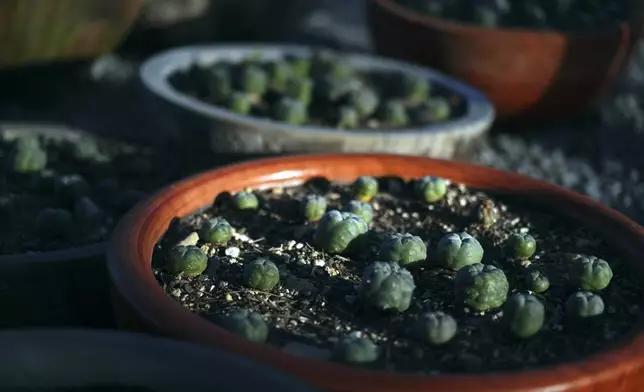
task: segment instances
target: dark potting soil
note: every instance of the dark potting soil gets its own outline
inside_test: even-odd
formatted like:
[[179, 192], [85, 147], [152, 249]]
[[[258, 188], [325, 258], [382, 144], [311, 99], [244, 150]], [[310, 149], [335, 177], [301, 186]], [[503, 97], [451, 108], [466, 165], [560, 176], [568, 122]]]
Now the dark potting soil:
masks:
[[[47, 136], [39, 136], [40, 146], [46, 152], [47, 160], [46, 167], [38, 172], [25, 174], [14, 171], [12, 157], [15, 138], [0, 135], [0, 221], [0, 255], [6, 255], [59, 250], [97, 243], [107, 239], [112, 227], [128, 209], [161, 185], [179, 177], [169, 158], [160, 156], [151, 148], [136, 146], [95, 138], [90, 135], [84, 135], [77, 140], [54, 138]], [[62, 209], [72, 216], [72, 223], [58, 222], [42, 225], [37, 224], [39, 213], [48, 208]], [[84, 145], [82, 154], [75, 152], [74, 147]]]
[[[634, 327], [641, 314], [642, 291], [635, 276], [620, 259], [619, 253], [589, 229], [508, 198], [468, 189], [461, 185], [451, 185], [445, 198], [429, 206], [411, 196], [410, 185], [396, 179], [381, 179], [380, 192], [373, 200], [374, 218], [363, 253], [348, 257], [329, 254], [316, 249], [311, 238], [315, 224], [303, 223], [299, 201], [306, 193], [326, 194], [330, 209], [342, 207], [350, 198], [347, 185], [332, 185], [323, 180], [315, 180], [298, 187], [256, 191], [261, 206], [254, 212], [237, 211], [231, 204], [229, 193], [219, 195], [212, 206], [177, 221], [161, 241], [153, 259], [154, 271], [164, 291], [188, 309], [212, 320], [229, 310], [240, 307], [260, 313], [272, 328], [267, 341], [288, 351], [329, 359], [334, 343], [344, 334], [360, 331], [379, 345], [382, 355], [371, 367], [403, 372], [445, 373], [468, 373], [531, 368], [576, 360], [615, 345]], [[503, 311], [499, 309], [477, 314], [455, 306], [453, 286], [455, 273], [438, 266], [435, 261], [436, 244], [445, 233], [464, 230], [477, 238], [485, 250], [483, 263], [495, 265], [506, 273], [511, 292], [527, 290], [524, 283], [527, 272], [535, 268], [550, 278], [550, 289], [540, 296], [546, 308], [546, 319], [538, 335], [522, 340], [515, 339], [502, 324]], [[364, 267], [375, 260], [379, 242], [386, 232], [408, 232], [421, 237], [428, 245], [428, 260], [423, 268], [411, 269], [416, 285], [412, 305], [407, 311], [395, 314], [379, 314], [365, 310], [357, 296], [357, 290]], [[570, 267], [563, 260], [567, 252], [592, 255], [609, 261], [615, 276], [601, 295], [606, 305], [605, 315], [574, 328], [564, 320], [564, 301], [579, 288], [571, 286]], [[218, 247], [199, 244], [210, 256], [207, 271], [195, 278], [174, 277], [162, 270], [163, 250], [199, 228], [204, 220], [223, 216], [237, 231], [228, 244]], [[423, 312], [444, 310], [458, 321], [458, 335], [444, 346], [432, 347], [416, 339], [409, 329]], [[241, 278], [244, 264], [260, 256], [270, 258], [280, 269], [281, 281], [271, 292], [262, 292], [244, 287]], [[530, 265], [515, 263], [504, 257], [502, 247], [509, 234], [528, 231], [539, 244]], [[498, 213], [498, 221], [489, 229], [480, 222], [479, 211], [486, 200], [492, 200]]]

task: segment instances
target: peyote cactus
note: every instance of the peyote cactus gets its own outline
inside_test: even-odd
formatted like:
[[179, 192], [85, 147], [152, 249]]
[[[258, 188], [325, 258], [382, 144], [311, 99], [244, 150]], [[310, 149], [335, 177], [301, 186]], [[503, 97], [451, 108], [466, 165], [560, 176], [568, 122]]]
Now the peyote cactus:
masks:
[[428, 99], [430, 91], [430, 84], [427, 78], [414, 75], [405, 75], [403, 79], [402, 88], [403, 86], [403, 95], [408, 102], [413, 103], [418, 103], [426, 101]]
[[354, 214], [362, 219], [367, 225], [371, 224], [373, 217], [373, 210], [372, 206], [368, 203], [357, 200], [351, 200], [346, 206], [346, 211]]
[[416, 194], [427, 203], [433, 203], [443, 198], [447, 192], [447, 189], [449, 182], [445, 179], [439, 177], [429, 176], [424, 176], [416, 181], [414, 184]]
[[305, 197], [302, 204], [302, 208], [303, 214], [306, 220], [312, 222], [320, 220], [324, 215], [326, 211], [327, 205], [326, 197], [319, 195], [312, 194]]
[[288, 81], [294, 76], [294, 72], [293, 68], [289, 62], [283, 61], [275, 61], [270, 64], [268, 69], [269, 77], [269, 84], [270, 88], [276, 91], [282, 92], [286, 90]]
[[214, 245], [219, 245], [226, 244], [231, 239], [233, 230], [228, 221], [222, 218], [214, 218], [203, 222], [203, 223], [200, 229], [199, 238]]
[[378, 192], [378, 181], [374, 177], [366, 176], [362, 176], [357, 178], [354, 182], [351, 187], [355, 199], [365, 202], [369, 202]]
[[335, 210], [331, 210], [326, 213], [319, 222], [313, 237], [315, 245], [327, 252], [332, 253], [342, 253], [348, 250], [356, 244], [361, 242], [361, 239], [368, 230], [368, 226], [366, 222], [354, 214]]
[[478, 240], [467, 233], [464, 232], [460, 233], [450, 233], [441, 238], [437, 246], [437, 257], [440, 264], [444, 267], [457, 271], [466, 266], [480, 263], [483, 257], [484, 251]]
[[290, 98], [294, 100], [298, 101], [307, 106], [311, 103], [314, 83], [311, 79], [303, 78], [292, 78], [288, 80], [286, 86], [285, 95]]
[[216, 102], [226, 102], [233, 92], [232, 79], [229, 69], [221, 66], [212, 69], [208, 74], [208, 81], [210, 98]]
[[242, 82], [243, 90], [247, 93], [252, 95], [258, 97], [262, 96], [266, 91], [268, 86], [268, 78], [266, 72], [258, 66], [254, 65], [247, 65], [243, 68], [242, 75]]
[[249, 191], [241, 191], [234, 194], [232, 198], [233, 203], [235, 207], [239, 210], [255, 210], [259, 207], [259, 202], [255, 194]]
[[545, 308], [542, 302], [534, 295], [521, 293], [517, 293], [508, 298], [503, 307], [503, 319], [511, 333], [517, 337], [523, 339], [531, 337], [540, 331], [544, 322], [545, 316]]
[[75, 202], [73, 211], [74, 219], [88, 226], [93, 226], [99, 224], [103, 220], [104, 216], [104, 212], [90, 199], [86, 197], [82, 197]]
[[291, 125], [300, 125], [305, 123], [308, 117], [307, 107], [304, 103], [294, 99], [286, 97], [283, 97], [277, 104], [275, 111], [276, 119]]
[[9, 157], [10, 166], [13, 171], [20, 174], [28, 174], [40, 172], [47, 166], [47, 156], [46, 152], [41, 146], [39, 140], [35, 137], [22, 137], [15, 142]]
[[429, 117], [426, 121], [431, 123], [445, 121], [449, 119], [452, 113], [452, 108], [449, 102], [444, 98], [433, 98], [428, 100], [425, 104], [426, 110]]
[[104, 156], [99, 149], [98, 143], [94, 140], [89, 138], [84, 138], [75, 142], [71, 143], [71, 153], [74, 158], [80, 161], [93, 162], [103, 162], [107, 160], [107, 157]]
[[311, 60], [306, 57], [293, 57], [288, 59], [289, 64], [291, 65], [294, 76], [299, 77], [306, 78], [304, 77], [309, 77], [310, 73], [311, 65]]
[[251, 311], [247, 309], [235, 309], [220, 317], [219, 325], [228, 331], [236, 334], [250, 341], [261, 343], [265, 342], [267, 340], [269, 332], [269, 327], [260, 314]]
[[270, 260], [264, 258], [260, 258], [250, 262], [245, 265], [243, 275], [244, 284], [249, 287], [258, 290], [265, 291], [269, 291], [279, 283], [280, 276], [278, 267]]
[[359, 124], [359, 115], [357, 110], [353, 107], [345, 105], [338, 109], [338, 128], [345, 129], [353, 129], [358, 128]]
[[514, 233], [510, 235], [506, 242], [506, 247], [509, 257], [517, 259], [522, 259], [527, 260], [535, 253], [536, 249], [536, 240], [530, 234], [524, 233]]
[[66, 201], [74, 201], [82, 197], [88, 196], [91, 191], [91, 187], [85, 178], [78, 174], [71, 174], [67, 175], [64, 175], [57, 177], [54, 184], [55, 192], [60, 198]]
[[548, 290], [550, 286], [549, 279], [541, 271], [535, 270], [529, 273], [526, 278], [526, 283], [528, 290], [539, 294], [544, 292]]
[[364, 269], [362, 279], [360, 286], [360, 296], [366, 305], [381, 310], [394, 310], [400, 312], [407, 310], [410, 306], [415, 285], [413, 277], [409, 271], [400, 267], [396, 262], [380, 262], [378, 261], [371, 264]]
[[426, 246], [421, 238], [408, 233], [403, 234], [395, 233], [388, 236], [381, 244], [379, 251], [379, 260], [395, 262], [402, 266], [406, 266], [425, 261], [427, 254]]
[[385, 125], [391, 127], [403, 127], [407, 125], [409, 121], [407, 110], [402, 102], [397, 100], [389, 100], [384, 104], [382, 114], [382, 120]]
[[72, 215], [67, 210], [55, 208], [45, 208], [39, 212], [36, 218], [35, 226], [36, 232], [41, 238], [66, 238], [72, 233], [73, 227], [73, 222]]
[[379, 356], [379, 348], [372, 340], [367, 337], [353, 333], [339, 339], [334, 348], [334, 352], [333, 354], [336, 359], [343, 362], [353, 364], [365, 364], [375, 362]]
[[230, 95], [229, 105], [229, 109], [233, 112], [239, 114], [246, 115], [250, 113], [252, 109], [253, 105], [253, 98], [250, 94], [242, 92], [236, 91]]
[[416, 327], [419, 337], [431, 345], [438, 346], [446, 343], [453, 339], [457, 331], [457, 321], [450, 315], [440, 311], [439, 311], [425, 313], [419, 316]]
[[597, 294], [589, 292], [580, 291], [569, 296], [565, 304], [565, 309], [567, 317], [572, 321], [581, 321], [601, 315], [604, 311], [605, 306], [601, 297]]
[[167, 256], [167, 263], [166, 268], [172, 275], [181, 275], [187, 277], [194, 277], [198, 276], [204, 272], [208, 264], [208, 257], [205, 252], [198, 247], [189, 245], [185, 246], [178, 245], [171, 248]]
[[609, 264], [605, 261], [594, 256], [573, 255], [572, 260], [574, 264], [574, 273], [580, 288], [586, 291], [590, 291], [594, 292], [603, 290], [610, 284], [613, 274]]
[[350, 93], [349, 97], [349, 101], [352, 106], [356, 109], [360, 118], [366, 118], [372, 115], [376, 110], [379, 104], [379, 98], [376, 92], [371, 89], [367, 88], [361, 88], [355, 90]]
[[509, 289], [509, 283], [503, 271], [491, 265], [486, 265], [479, 263], [475, 263], [464, 267], [459, 270], [455, 279], [455, 295], [457, 302], [462, 303], [471, 308], [481, 312], [502, 306], [506, 300]]

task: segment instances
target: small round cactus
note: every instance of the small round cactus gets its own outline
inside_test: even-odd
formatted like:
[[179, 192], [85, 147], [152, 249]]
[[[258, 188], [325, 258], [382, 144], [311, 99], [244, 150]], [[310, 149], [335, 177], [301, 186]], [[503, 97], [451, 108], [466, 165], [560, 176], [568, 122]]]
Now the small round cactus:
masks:
[[373, 210], [372, 206], [368, 203], [357, 200], [351, 200], [346, 206], [346, 211], [355, 214], [368, 224], [371, 224], [373, 217]]
[[438, 346], [446, 343], [453, 339], [457, 331], [457, 321], [450, 315], [440, 311], [439, 311], [437, 312], [430, 312], [422, 314], [417, 321], [417, 332], [419, 337], [431, 345]]
[[208, 72], [208, 85], [210, 98], [217, 102], [222, 102], [228, 100], [228, 99], [232, 93], [232, 80], [229, 69], [224, 67], [216, 67]]
[[428, 110], [432, 122], [442, 121], [446, 121], [450, 118], [452, 109], [449, 103], [446, 99], [442, 98], [433, 98], [429, 100], [426, 103]]
[[82, 197], [75, 202], [73, 214], [75, 219], [80, 222], [86, 225], [90, 226], [98, 224], [103, 220], [104, 216], [104, 212], [90, 199], [86, 197]]
[[572, 259], [574, 263], [574, 273], [580, 288], [586, 291], [591, 291], [593, 292], [600, 291], [608, 287], [613, 276], [613, 273], [609, 265], [606, 261], [593, 256], [574, 255]]
[[232, 198], [235, 207], [239, 210], [255, 210], [259, 207], [259, 202], [255, 194], [249, 191], [241, 191], [234, 194]]
[[287, 81], [285, 94], [290, 98], [298, 101], [307, 106], [309, 105], [312, 99], [313, 87], [313, 82], [311, 79], [303, 78], [293, 78]]
[[280, 276], [278, 267], [270, 260], [264, 258], [260, 258], [250, 262], [245, 265], [243, 275], [244, 284], [248, 287], [258, 290], [265, 291], [269, 291], [275, 287], [279, 282]]
[[334, 348], [333, 356], [340, 361], [351, 364], [365, 364], [375, 362], [379, 356], [379, 348], [370, 338], [353, 333], [339, 339]]
[[464, 267], [459, 270], [455, 279], [455, 294], [457, 302], [462, 303], [475, 310], [481, 312], [500, 307], [506, 301], [509, 289], [509, 283], [503, 271], [491, 265], [486, 265], [479, 263], [475, 263]]
[[203, 273], [207, 267], [208, 263], [208, 257], [205, 252], [196, 246], [187, 245], [189, 246], [173, 246], [168, 253], [166, 270], [174, 275], [181, 275], [187, 277], [196, 277]]
[[338, 109], [338, 127], [342, 129], [353, 129], [358, 128], [359, 124], [359, 116], [358, 112], [354, 107], [345, 105]]
[[261, 343], [265, 342], [267, 340], [269, 332], [269, 327], [261, 315], [255, 312], [250, 311], [247, 309], [234, 309], [220, 318], [219, 325], [230, 332], [238, 335], [250, 341]]
[[284, 61], [276, 61], [271, 63], [268, 70], [269, 76], [269, 84], [272, 89], [276, 91], [283, 91], [286, 89], [288, 81], [294, 76], [294, 72], [292, 66], [288, 62]]
[[406, 266], [425, 261], [427, 254], [426, 246], [421, 238], [408, 233], [403, 234], [395, 233], [388, 236], [382, 243], [379, 250], [379, 260], [395, 262], [402, 266]]
[[306, 196], [303, 201], [302, 206], [303, 215], [307, 221], [314, 222], [320, 220], [324, 215], [326, 211], [327, 205], [327, 201], [325, 197], [320, 195], [311, 194]]
[[275, 112], [276, 119], [292, 125], [300, 125], [306, 123], [308, 116], [306, 104], [292, 98], [284, 97], [277, 104]]
[[378, 182], [376, 178], [368, 176], [361, 176], [356, 179], [353, 183], [351, 187], [355, 199], [365, 202], [369, 202], [378, 192]]
[[381, 310], [394, 310], [399, 312], [403, 312], [408, 309], [411, 303], [413, 292], [415, 288], [413, 277], [409, 271], [400, 267], [397, 263], [391, 262], [374, 262], [365, 268], [360, 286], [360, 296], [366, 305]]
[[311, 65], [311, 60], [306, 57], [291, 57], [288, 61], [292, 68], [294, 76], [305, 78], [303, 77], [309, 77], [310, 73]]
[[266, 92], [268, 85], [268, 78], [266, 72], [258, 66], [254, 65], [248, 65], [243, 68], [242, 74], [242, 81], [243, 89], [246, 93], [251, 94], [255, 96], [262, 96]]
[[314, 243], [320, 248], [327, 252], [339, 254], [348, 250], [357, 241], [359, 242], [362, 237], [368, 230], [368, 226], [366, 222], [354, 214], [335, 210], [331, 210], [326, 213], [319, 222], [313, 237]]
[[63, 175], [56, 178], [54, 185], [55, 191], [61, 199], [68, 201], [74, 201], [78, 199], [89, 195], [91, 191], [91, 187], [85, 178], [78, 174], [71, 174], [67, 175]]
[[418, 196], [426, 202], [431, 203], [435, 202], [443, 198], [447, 192], [448, 182], [447, 180], [439, 177], [430, 176], [426, 176], [417, 180], [414, 185], [415, 190]]
[[508, 298], [503, 307], [503, 318], [510, 332], [515, 336], [522, 339], [528, 338], [539, 332], [543, 325], [545, 317], [545, 308], [542, 302], [534, 295], [521, 293], [517, 293]]
[[536, 249], [536, 240], [530, 234], [524, 233], [512, 233], [508, 238], [506, 242], [506, 247], [508, 254], [511, 258], [527, 260], [535, 253]]
[[402, 86], [404, 90], [404, 95], [405, 99], [411, 102], [415, 103], [419, 103], [424, 101], [428, 99], [430, 91], [430, 84], [428, 78], [412, 75], [406, 75], [403, 80]]
[[527, 288], [531, 291], [539, 294], [543, 293], [548, 290], [550, 286], [550, 282], [548, 278], [541, 271], [535, 270], [529, 273], [526, 278], [526, 284]]
[[247, 93], [235, 91], [230, 95], [229, 109], [233, 112], [239, 114], [246, 115], [250, 113], [252, 109], [253, 105], [253, 100], [251, 95]]
[[390, 127], [403, 127], [407, 125], [409, 121], [407, 111], [403, 103], [397, 100], [390, 100], [384, 104], [383, 110], [382, 119], [385, 124]]
[[100, 162], [106, 159], [100, 151], [97, 143], [94, 139], [84, 138], [71, 144], [71, 153], [75, 159], [82, 161], [89, 161]]
[[232, 237], [232, 228], [228, 221], [222, 218], [214, 218], [204, 222], [201, 227], [199, 237], [203, 240], [214, 245], [219, 245], [226, 244]]
[[41, 237], [46, 238], [64, 238], [70, 235], [73, 229], [73, 222], [72, 215], [67, 210], [55, 208], [46, 208], [42, 210], [37, 214], [35, 225], [37, 234]]
[[597, 294], [589, 292], [582, 291], [571, 294], [565, 304], [565, 309], [567, 317], [571, 320], [575, 321], [587, 319], [603, 314], [605, 306], [601, 297]]
[[450, 233], [441, 238], [437, 246], [437, 255], [439, 263], [444, 267], [457, 271], [466, 266], [480, 263], [483, 257], [484, 251], [478, 240], [467, 233], [464, 232], [460, 233]]
[[9, 161], [11, 169], [15, 172], [21, 174], [28, 174], [40, 172], [47, 166], [47, 155], [44, 149], [43, 150], [38, 139], [34, 137], [22, 137], [16, 141], [10, 154]]
[[371, 89], [367, 88], [361, 88], [354, 91], [350, 93], [349, 97], [349, 101], [352, 106], [356, 109], [360, 118], [366, 118], [372, 115], [376, 110], [379, 104], [379, 98], [377, 94]]

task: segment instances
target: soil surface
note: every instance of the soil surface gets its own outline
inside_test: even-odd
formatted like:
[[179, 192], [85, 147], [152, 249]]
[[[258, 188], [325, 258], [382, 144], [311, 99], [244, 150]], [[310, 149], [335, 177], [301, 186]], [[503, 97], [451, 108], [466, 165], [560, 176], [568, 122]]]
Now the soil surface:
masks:
[[[468, 189], [453, 183], [441, 201], [428, 205], [412, 197], [411, 186], [396, 178], [380, 179], [380, 192], [372, 201], [374, 217], [366, 248], [362, 253], [349, 257], [329, 254], [316, 250], [311, 239], [315, 225], [303, 222], [299, 201], [308, 193], [326, 194], [330, 209], [343, 207], [349, 200], [348, 187], [317, 179], [298, 187], [256, 191], [261, 206], [254, 212], [237, 211], [231, 206], [229, 194], [219, 195], [212, 206], [176, 221], [160, 244], [153, 260], [154, 271], [164, 290], [188, 309], [210, 319], [233, 308], [247, 308], [262, 314], [271, 327], [269, 343], [300, 355], [329, 358], [334, 343], [344, 334], [359, 331], [376, 341], [383, 353], [372, 367], [402, 372], [444, 373], [465, 373], [525, 369], [576, 360], [617, 344], [639, 320], [643, 293], [635, 277], [620, 259], [620, 255], [596, 234], [579, 225], [508, 198]], [[506, 273], [511, 292], [525, 291], [525, 275], [536, 268], [550, 278], [550, 289], [540, 296], [546, 307], [546, 320], [539, 334], [525, 340], [517, 340], [503, 327], [501, 309], [480, 314], [454, 307], [453, 272], [440, 267], [435, 262], [435, 246], [443, 235], [454, 231], [466, 231], [477, 238], [485, 250], [483, 263], [495, 265]], [[411, 270], [416, 284], [412, 305], [407, 311], [397, 314], [378, 314], [365, 310], [356, 296], [364, 267], [375, 260], [379, 242], [387, 232], [408, 232], [421, 237], [428, 246], [428, 260], [423, 267]], [[593, 255], [609, 262], [614, 274], [611, 285], [600, 293], [607, 307], [603, 315], [580, 327], [565, 323], [563, 305], [569, 295], [580, 289], [571, 285], [570, 266], [563, 262], [566, 253]], [[195, 278], [172, 277], [160, 268], [163, 250], [199, 228], [204, 219], [223, 216], [237, 231], [228, 244], [217, 248], [199, 244], [211, 255], [207, 271]], [[453, 315], [458, 322], [457, 336], [444, 346], [431, 347], [413, 337], [409, 329], [422, 312], [441, 310]], [[247, 289], [241, 282], [243, 264], [260, 256], [270, 258], [280, 268], [281, 282], [269, 293]], [[537, 240], [537, 250], [529, 265], [515, 263], [503, 256], [503, 244], [510, 234], [527, 231]], [[485, 228], [479, 218], [480, 207], [488, 200], [493, 201], [499, 220], [490, 228]]]
[[[180, 177], [174, 165], [170, 164], [168, 158], [161, 157], [150, 148], [119, 143], [84, 135], [77, 140], [39, 136], [40, 144], [47, 156], [46, 168], [30, 175], [13, 172], [11, 159], [15, 138], [0, 135], [0, 190], [0, 242], [0, 255], [6, 255], [59, 250], [97, 243], [107, 239], [112, 227], [128, 209], [161, 185]], [[37, 221], [39, 213], [46, 208], [62, 209], [71, 214], [73, 221], [71, 228], [66, 235], [59, 234], [59, 228], [52, 228], [44, 232], [38, 228]], [[94, 144], [96, 148], [91, 147], [92, 153], [87, 156], [76, 154], [74, 149], [79, 143]], [[79, 206], [80, 199], [85, 199], [84, 206], [89, 201], [97, 210], [83, 208]], [[81, 186], [68, 186], [60, 184], [71, 184], [80, 178]]]

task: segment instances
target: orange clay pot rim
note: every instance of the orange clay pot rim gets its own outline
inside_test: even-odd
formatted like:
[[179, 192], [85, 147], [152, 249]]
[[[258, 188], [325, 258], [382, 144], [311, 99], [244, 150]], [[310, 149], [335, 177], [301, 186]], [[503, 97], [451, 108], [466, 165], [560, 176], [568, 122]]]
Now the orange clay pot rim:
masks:
[[[447, 177], [456, 182], [471, 183], [473, 187], [513, 194], [529, 199], [531, 195], [548, 199], [547, 204], [556, 204], [558, 199], [570, 204], [561, 214], [568, 215], [599, 231], [633, 255], [644, 251], [644, 229], [620, 213], [575, 192], [518, 174], [466, 163], [421, 157], [385, 154], [310, 154], [256, 160], [203, 172], [166, 187], [128, 213], [113, 232], [108, 251], [108, 270], [114, 289], [151, 328], [165, 335], [211, 345], [226, 344], [240, 354], [265, 362], [309, 380], [316, 380], [333, 390], [363, 390], [366, 384], [378, 391], [398, 390], [402, 391], [431, 388], [445, 392], [520, 390], [526, 392], [564, 391], [636, 374], [644, 369], [644, 335], [638, 323], [619, 345], [577, 361], [525, 371], [493, 372], [476, 375], [462, 374], [426, 375], [390, 373], [364, 370], [289, 354], [267, 344], [254, 343], [227, 332], [213, 323], [191, 312], [166, 294], [158, 284], [149, 265], [154, 246], [145, 248], [140, 244], [147, 231], [169, 223], [173, 217], [158, 215], [166, 203], [178, 202], [182, 195], [194, 192], [211, 181], [221, 181], [247, 171], [248, 184], [255, 184], [254, 189], [296, 185], [317, 176], [329, 168], [358, 165], [364, 175], [410, 177], [392, 167], [411, 167], [428, 175], [439, 175], [450, 170], [454, 173]], [[485, 186], [475, 185], [490, 177], [503, 177], [505, 185]], [[222, 187], [221, 191], [239, 191], [245, 184], [230, 188]], [[328, 180], [342, 181], [341, 174]], [[165, 231], [165, 227], [154, 241], [158, 241]], [[382, 168], [371, 168], [377, 162]]]
[[620, 23], [604, 27], [598, 30], [583, 32], [555, 30], [553, 29], [541, 30], [525, 28], [489, 28], [461, 22], [446, 19], [427, 16], [421, 14], [396, 3], [392, 0], [367, 0], [375, 3], [395, 15], [406, 20], [411, 23], [423, 25], [430, 25], [455, 34], [472, 35], [488, 34], [507, 35], [516, 37], [529, 36], [540, 36], [545, 39], [588, 38], [601, 37], [629, 27], [627, 22], [624, 21]]

